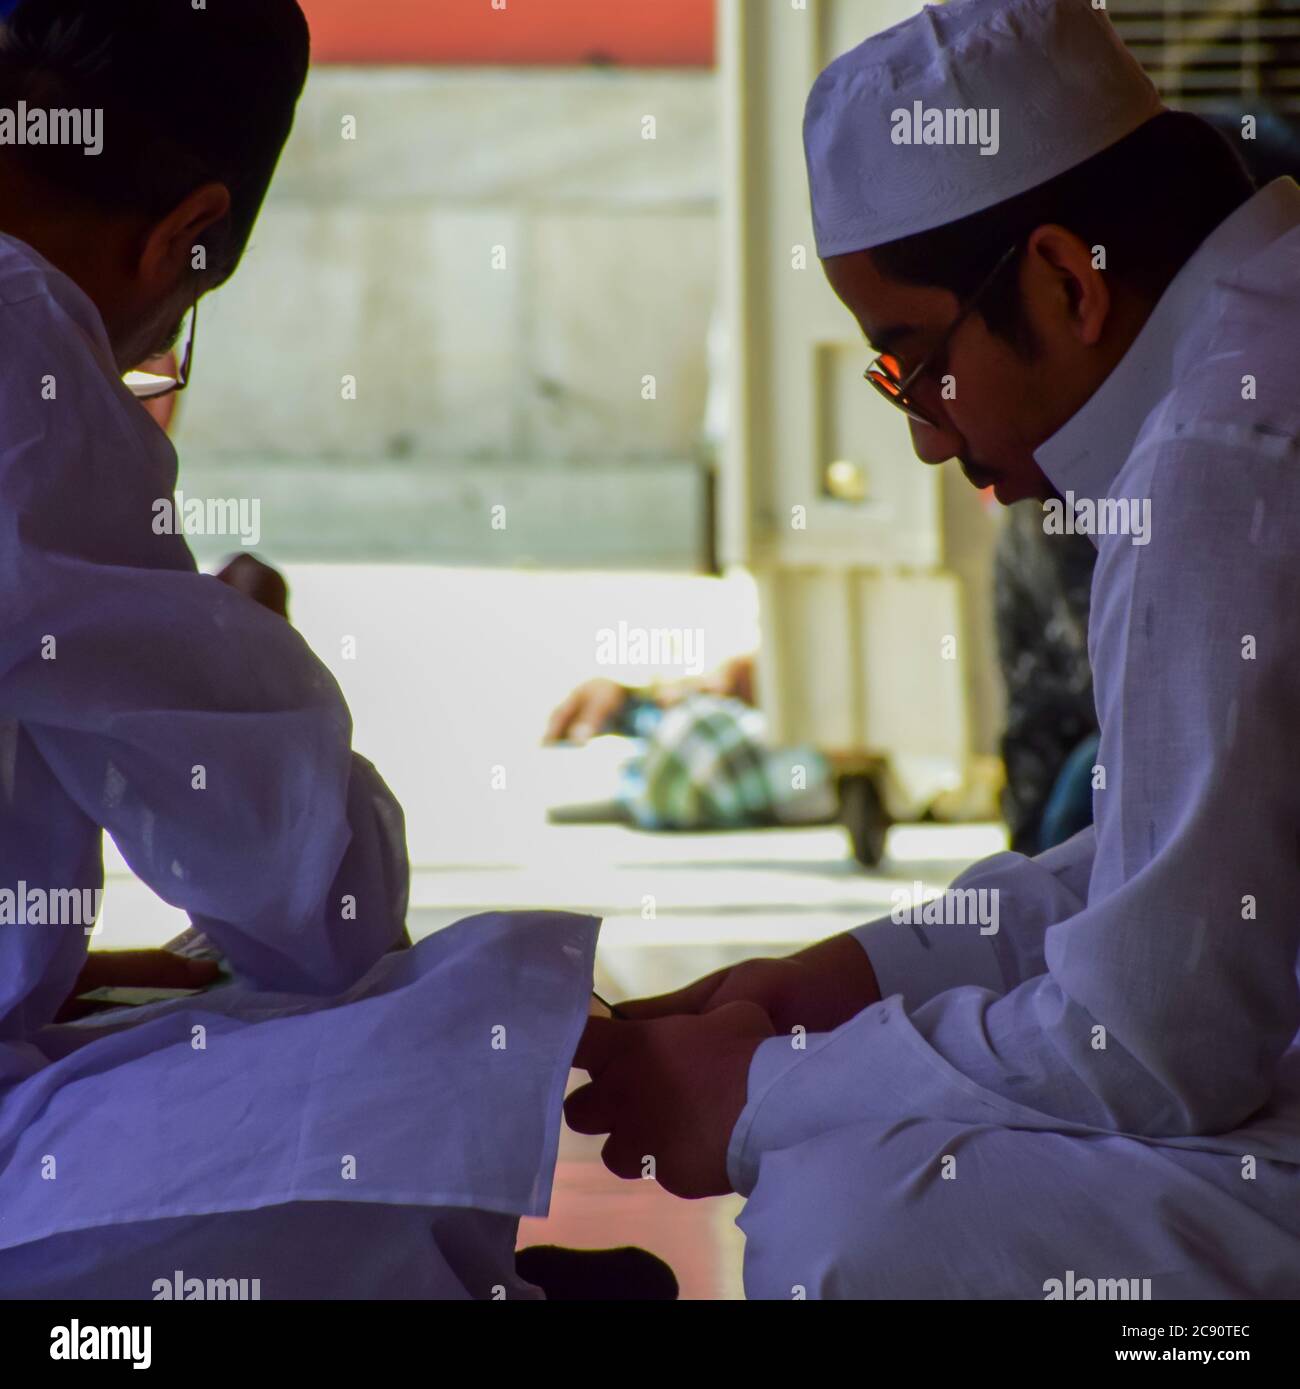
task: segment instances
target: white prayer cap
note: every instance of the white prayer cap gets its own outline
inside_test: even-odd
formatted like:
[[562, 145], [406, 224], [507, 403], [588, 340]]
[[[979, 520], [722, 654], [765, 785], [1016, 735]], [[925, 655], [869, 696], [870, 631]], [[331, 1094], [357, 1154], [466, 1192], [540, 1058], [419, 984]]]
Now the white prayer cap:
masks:
[[[1093, 8], [1091, 0], [956, 0], [946, 5], [925, 5], [920, 13], [874, 36], [832, 63], [819, 77], [808, 101], [804, 132], [818, 253], [822, 258], [862, 250], [959, 220], [1046, 182], [1111, 146], [1165, 109], [1152, 82], [1122, 43], [1103, 10]], [[942, 132], [943, 143], [919, 142]]]

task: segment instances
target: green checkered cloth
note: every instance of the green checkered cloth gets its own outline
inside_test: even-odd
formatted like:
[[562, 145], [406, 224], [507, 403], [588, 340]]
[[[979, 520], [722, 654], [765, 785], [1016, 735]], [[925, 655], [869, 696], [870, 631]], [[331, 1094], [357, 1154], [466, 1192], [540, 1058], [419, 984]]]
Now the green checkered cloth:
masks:
[[683, 830], [758, 826], [807, 820], [811, 800], [824, 812], [829, 799], [829, 770], [820, 755], [810, 749], [772, 750], [766, 746], [763, 715], [737, 699], [697, 694], [663, 711], [649, 736], [643, 756], [625, 770], [621, 799], [641, 828]]

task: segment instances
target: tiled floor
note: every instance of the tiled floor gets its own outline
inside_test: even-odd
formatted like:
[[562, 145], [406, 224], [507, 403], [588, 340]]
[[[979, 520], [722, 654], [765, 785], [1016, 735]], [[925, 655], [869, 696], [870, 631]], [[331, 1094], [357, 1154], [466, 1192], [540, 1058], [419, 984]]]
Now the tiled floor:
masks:
[[[556, 1244], [579, 1248], [604, 1248], [635, 1244], [662, 1257], [676, 1272], [682, 1299], [733, 1299], [743, 1297], [741, 1278], [743, 1237], [733, 1222], [743, 1203], [737, 1196], [686, 1202], [671, 1196], [650, 1180], [623, 1181], [609, 1173], [600, 1161], [602, 1140], [563, 1130], [549, 1218], [521, 1221], [519, 1245]], [[583, 1073], [575, 1073], [576, 1084], [587, 1079]]]

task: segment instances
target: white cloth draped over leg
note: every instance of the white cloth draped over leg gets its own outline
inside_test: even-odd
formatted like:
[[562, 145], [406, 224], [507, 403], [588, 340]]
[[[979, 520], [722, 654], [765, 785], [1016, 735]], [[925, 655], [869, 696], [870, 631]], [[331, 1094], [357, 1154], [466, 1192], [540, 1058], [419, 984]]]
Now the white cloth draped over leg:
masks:
[[[51, 1052], [67, 1052], [0, 1096], [0, 1180], [5, 1218], [0, 1224], [0, 1296], [44, 1295], [150, 1297], [153, 1280], [180, 1268], [193, 1277], [260, 1277], [264, 1296], [454, 1296], [530, 1295], [512, 1274], [516, 1217], [547, 1213], [570, 1061], [586, 1020], [598, 921], [562, 913], [507, 913], [466, 919], [407, 950], [387, 955], [354, 987], [333, 1001], [254, 992], [240, 985], [144, 1010], [118, 1028], [51, 1027], [39, 1036]], [[323, 1263], [312, 1252], [322, 1247], [336, 1251]]]
[[517, 1277], [512, 1266], [518, 1219], [492, 1213], [318, 1201], [201, 1217], [176, 1218], [114, 1229], [111, 1242], [81, 1233], [60, 1236], [8, 1252], [2, 1259], [7, 1287], [18, 1286], [26, 1298], [137, 1300], [330, 1300], [363, 1297], [386, 1300], [539, 1299], [542, 1292]]
[[1123, 1280], [1138, 1298], [1148, 1278], [1150, 1298], [1300, 1298], [1300, 1166], [1259, 1160], [1250, 1179], [1234, 1155], [1165, 1148], [1114, 1135], [1089, 1138], [919, 1118], [891, 1123], [865, 1122], [762, 1155], [757, 1182], [738, 1221], [746, 1236], [744, 1287], [748, 1297], [764, 1299], [1039, 1299], [1062, 1294], [1072, 1272], [1075, 1299], [1084, 1295], [1082, 1280]]

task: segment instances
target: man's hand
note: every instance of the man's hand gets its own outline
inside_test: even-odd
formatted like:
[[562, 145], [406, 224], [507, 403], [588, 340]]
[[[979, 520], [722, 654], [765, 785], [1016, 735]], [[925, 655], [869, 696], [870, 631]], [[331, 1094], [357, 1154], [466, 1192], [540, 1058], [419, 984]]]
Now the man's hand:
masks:
[[847, 934], [832, 937], [788, 958], [757, 958], [716, 972], [670, 994], [617, 1004], [619, 1016], [633, 1021], [704, 1014], [740, 1002], [754, 1004], [765, 1012], [777, 1032], [789, 1032], [799, 1025], [809, 1032], [831, 1031], [880, 999], [880, 989], [867, 954], [857, 940]]
[[241, 554], [232, 559], [216, 576], [220, 582], [225, 583], [281, 617], [288, 618], [288, 590], [286, 582], [279, 572], [250, 554]]
[[590, 1018], [574, 1059], [574, 1065], [591, 1073], [592, 1082], [573, 1092], [564, 1103], [568, 1125], [579, 1133], [610, 1135], [601, 1152], [604, 1163], [616, 1176], [641, 1179], [649, 1169], [664, 1188], [678, 1197], [695, 1198], [724, 1194], [732, 1190], [725, 1161], [732, 1132], [745, 1104], [749, 1067], [756, 1048], [774, 1034], [771, 1021], [759, 1006], [736, 1002], [696, 1017], [683, 1016], [640, 1022]]
[[103, 987], [186, 989], [203, 989], [216, 982], [221, 971], [214, 961], [193, 960], [162, 950], [115, 951], [89, 953], [72, 992], [56, 1016], [55, 1022], [68, 1022], [103, 1009], [98, 1004], [81, 1002], [78, 995]]
[[573, 691], [551, 714], [545, 736], [546, 743], [566, 741], [582, 744], [601, 733], [623, 710], [630, 693], [626, 687], [612, 680], [598, 677], [586, 682]]

